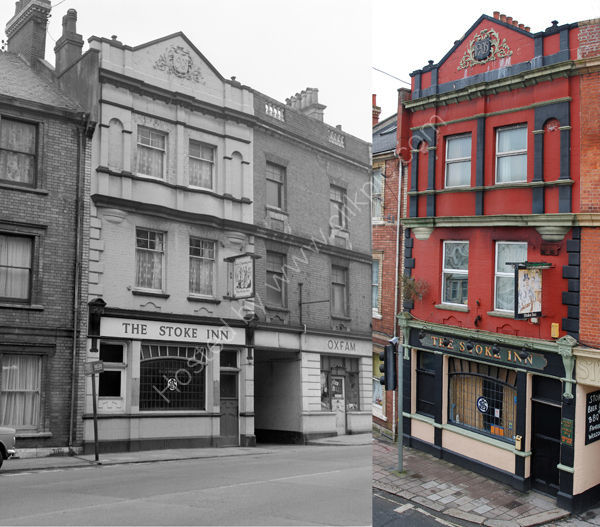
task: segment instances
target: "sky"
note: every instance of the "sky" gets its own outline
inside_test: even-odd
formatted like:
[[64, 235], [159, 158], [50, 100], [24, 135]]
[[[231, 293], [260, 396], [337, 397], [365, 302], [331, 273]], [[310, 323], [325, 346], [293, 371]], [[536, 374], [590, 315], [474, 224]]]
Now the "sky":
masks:
[[[135, 46], [182, 30], [224, 78], [236, 77], [238, 81], [282, 102], [287, 98], [308, 87], [319, 88], [319, 103], [326, 105], [325, 122], [370, 142], [371, 128], [370, 0], [53, 0], [46, 44], [46, 60], [54, 65], [54, 46], [62, 32], [62, 18], [71, 7], [78, 12], [77, 31], [84, 39], [84, 53], [88, 48], [87, 39], [92, 35], [109, 38], [115, 34], [123, 44]], [[15, 0], [0, 0], [0, 20], [4, 27], [14, 14]]]
[[[519, 0], [506, 0], [494, 2], [466, 0], [454, 1], [438, 1], [428, 4], [403, 0], [372, 0], [372, 90], [377, 96], [377, 104], [382, 108], [381, 119], [397, 113], [397, 90], [401, 87], [409, 87], [411, 72], [421, 68], [431, 60], [437, 63], [453, 45], [455, 40], [461, 39], [473, 23], [483, 14], [493, 16], [493, 11], [498, 11], [530, 27], [533, 34], [551, 26], [552, 19], [562, 24], [600, 17], [600, 0], [573, 0], [569, 2], [550, 0], [544, 2]], [[401, 80], [394, 79], [374, 69], [375, 67]]]

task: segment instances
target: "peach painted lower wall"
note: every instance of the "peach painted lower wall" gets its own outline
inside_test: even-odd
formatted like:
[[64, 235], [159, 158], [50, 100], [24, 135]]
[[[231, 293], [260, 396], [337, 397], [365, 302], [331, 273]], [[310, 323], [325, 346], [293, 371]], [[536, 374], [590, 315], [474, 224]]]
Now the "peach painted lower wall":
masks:
[[586, 403], [586, 394], [590, 392], [598, 390], [598, 387], [577, 384], [576, 389], [576, 398], [577, 404], [575, 414], [575, 428], [574, 471], [573, 493], [574, 495], [582, 493], [590, 488], [600, 484], [600, 471], [597, 469], [600, 465], [600, 440], [585, 446]]
[[422, 421], [413, 419], [411, 421], [411, 436], [432, 444], [434, 443], [434, 426]]
[[442, 444], [443, 448], [461, 455], [487, 464], [513, 474], [515, 473], [515, 455], [510, 452], [476, 440], [447, 430], [443, 430], [442, 437]]

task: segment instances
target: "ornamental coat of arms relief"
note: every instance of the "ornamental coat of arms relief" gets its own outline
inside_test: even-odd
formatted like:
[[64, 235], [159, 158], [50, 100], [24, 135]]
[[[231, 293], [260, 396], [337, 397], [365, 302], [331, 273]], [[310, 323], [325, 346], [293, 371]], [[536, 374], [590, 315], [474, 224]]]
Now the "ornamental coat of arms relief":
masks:
[[204, 80], [200, 69], [194, 67], [192, 55], [182, 46], [174, 46], [168, 48], [157, 60], [154, 65], [154, 68], [161, 71], [165, 71], [169, 74], [174, 75], [179, 78], [186, 79], [195, 82], [204, 84]]
[[496, 31], [492, 29], [482, 29], [470, 42], [468, 47], [456, 70], [465, 69], [474, 65], [483, 64], [496, 60], [496, 58], [502, 58], [511, 56], [513, 52], [508, 45], [505, 38], [500, 41], [500, 37]]

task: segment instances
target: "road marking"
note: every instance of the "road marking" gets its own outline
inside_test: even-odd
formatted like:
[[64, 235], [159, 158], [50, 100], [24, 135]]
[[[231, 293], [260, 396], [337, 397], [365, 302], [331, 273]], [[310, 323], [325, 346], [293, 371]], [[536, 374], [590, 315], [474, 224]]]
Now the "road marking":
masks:
[[435, 520], [437, 522], [448, 527], [459, 527], [458, 524], [455, 524], [438, 517], [427, 511], [423, 509], [419, 508], [415, 508], [415, 512], [416, 511]]
[[400, 514], [401, 514], [410, 509], [413, 508], [413, 504], [409, 503], [407, 503], [394, 509], [394, 511]]
[[20, 473], [7, 474], [3, 474], [3, 477], [12, 477], [26, 475], [30, 475], [35, 473], [33, 472], [18, 472]]

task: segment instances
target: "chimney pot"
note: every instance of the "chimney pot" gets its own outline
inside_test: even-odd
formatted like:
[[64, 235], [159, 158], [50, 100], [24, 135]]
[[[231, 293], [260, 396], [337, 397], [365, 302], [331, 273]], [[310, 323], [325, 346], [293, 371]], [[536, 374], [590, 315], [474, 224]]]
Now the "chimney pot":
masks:
[[514, 26], [518, 26], [518, 21], [513, 19], [512, 23]]
[[61, 74], [81, 57], [83, 44], [83, 39], [81, 35], [76, 32], [77, 13], [75, 9], [69, 9], [62, 19], [63, 32], [61, 36], [57, 41], [54, 49], [55, 53], [55, 70], [57, 76]]
[[499, 19], [500, 15], [500, 12], [499, 11], [495, 11], [493, 12], [493, 16], [495, 19]]
[[524, 30], [528, 32], [530, 32], [530, 28], [529, 26], [525, 26]]
[[525, 29], [523, 28], [525, 27], [523, 23], [521, 23], [517, 26], [521, 29]]
[[552, 26], [557, 27], [558, 25], [558, 21], [556, 20], [554, 20], [550, 23], [552, 23]]
[[506, 15], [502, 14], [500, 14], [500, 18], [501, 22], [506, 22]]
[[508, 24], [512, 24], [512, 17], [508, 16], [506, 18], [506, 23]]

